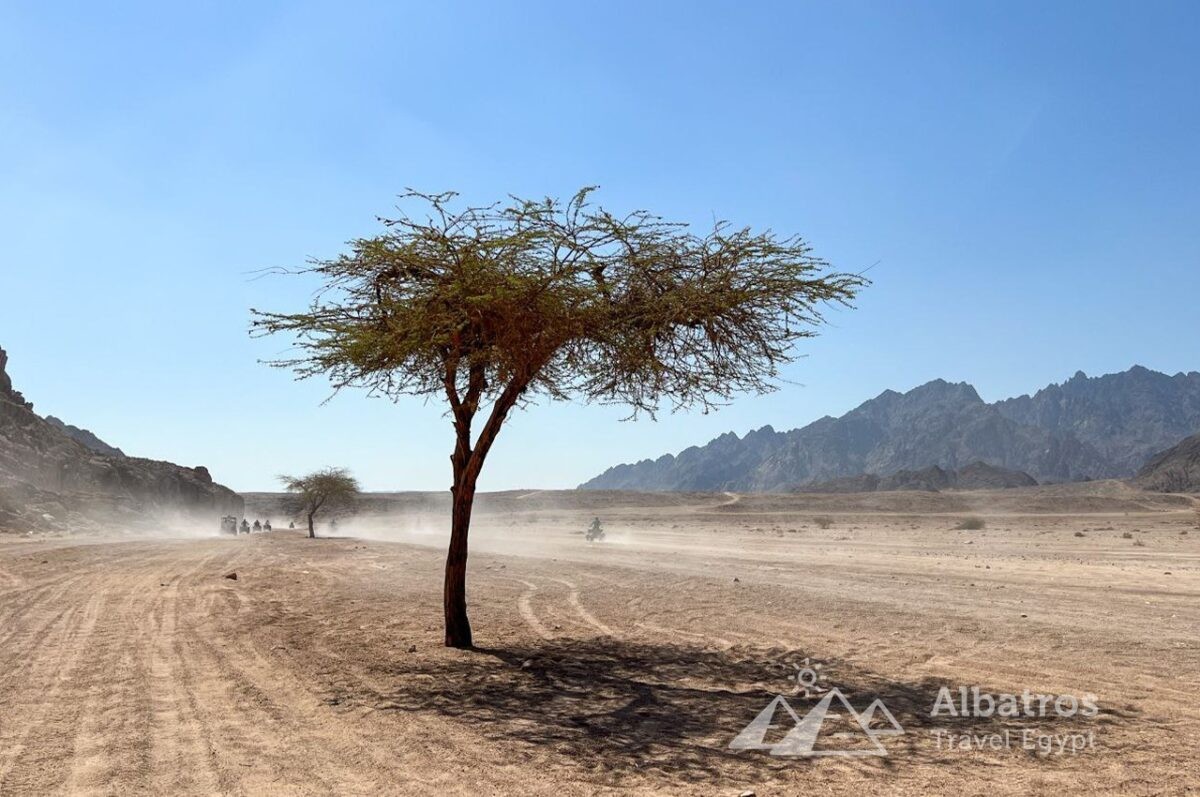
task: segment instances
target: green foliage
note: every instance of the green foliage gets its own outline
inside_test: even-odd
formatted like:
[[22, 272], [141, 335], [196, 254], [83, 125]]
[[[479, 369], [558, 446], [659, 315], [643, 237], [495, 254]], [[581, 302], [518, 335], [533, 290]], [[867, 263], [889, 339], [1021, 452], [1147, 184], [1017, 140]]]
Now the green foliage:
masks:
[[711, 407], [738, 392], [770, 390], [779, 365], [792, 359], [791, 344], [814, 334], [822, 303], [848, 303], [867, 281], [858, 275], [831, 273], [802, 240], [718, 223], [703, 237], [641, 210], [621, 217], [589, 204], [590, 189], [584, 189], [567, 202], [551, 199], [451, 210], [455, 194], [406, 194], [402, 199], [424, 205], [426, 216], [385, 220], [385, 233], [351, 242], [347, 255], [315, 262], [298, 272], [319, 278], [324, 286], [306, 311], [294, 313], [253, 312], [255, 334], [294, 334], [299, 355], [271, 363], [295, 369], [301, 378], [326, 373], [336, 389], [355, 385], [386, 396], [447, 394], [453, 410], [459, 405], [473, 412], [482, 401], [495, 401], [507, 408], [539, 395], [623, 404], [653, 414], [661, 404]]

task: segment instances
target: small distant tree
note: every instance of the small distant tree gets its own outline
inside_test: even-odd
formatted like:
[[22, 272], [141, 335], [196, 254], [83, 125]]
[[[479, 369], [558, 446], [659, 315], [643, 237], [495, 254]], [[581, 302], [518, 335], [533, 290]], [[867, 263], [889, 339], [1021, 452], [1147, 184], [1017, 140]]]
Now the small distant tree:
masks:
[[316, 538], [314, 518], [318, 513], [350, 505], [359, 494], [359, 483], [345, 468], [327, 468], [301, 477], [282, 475], [278, 477], [286, 490], [293, 495], [289, 508], [296, 513], [304, 515], [307, 519], [309, 538]]
[[270, 364], [294, 369], [300, 378], [327, 374], [336, 391], [353, 385], [394, 399], [406, 395], [444, 397], [454, 429], [451, 525], [444, 584], [445, 644], [470, 648], [473, 639], [466, 608], [466, 570], [471, 512], [480, 470], [510, 412], [538, 397], [617, 403], [652, 415], [663, 406], [712, 408], [739, 393], [772, 390], [779, 366], [793, 359], [792, 344], [815, 333], [824, 303], [849, 303], [866, 281], [858, 275], [831, 272], [802, 240], [718, 223], [704, 236], [642, 211], [620, 216], [589, 204], [590, 188], [564, 202], [551, 198], [453, 210], [454, 194], [406, 194], [403, 199], [424, 204], [426, 215], [386, 220], [383, 234], [350, 242], [350, 252], [294, 272], [317, 277], [324, 284], [307, 310], [293, 313], [254, 312], [253, 333], [294, 335], [298, 354]]

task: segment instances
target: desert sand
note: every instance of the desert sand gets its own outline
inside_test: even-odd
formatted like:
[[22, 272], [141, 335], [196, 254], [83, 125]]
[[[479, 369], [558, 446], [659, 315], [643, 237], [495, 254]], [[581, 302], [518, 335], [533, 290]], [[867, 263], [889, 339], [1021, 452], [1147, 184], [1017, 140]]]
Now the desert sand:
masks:
[[[382, 496], [339, 526], [336, 538], [308, 540], [298, 530], [224, 539], [205, 529], [191, 535], [30, 538], [0, 540], [0, 794], [744, 794], [992, 794], [1073, 793], [1178, 794], [1200, 789], [1200, 535], [1193, 497], [1149, 495], [1115, 483], [975, 493], [795, 496], [659, 495], [532, 491], [483, 496], [474, 524], [469, 589], [477, 651], [448, 650], [441, 645], [441, 568], [446, 525], [441, 496]], [[733, 738], [778, 694], [800, 710], [812, 705], [791, 680], [805, 661], [857, 708], [881, 699], [905, 731], [882, 739], [887, 755], [802, 757], [728, 748]], [[942, 686], [1094, 696], [1100, 712], [1093, 717], [930, 717]], [[1089, 738], [1077, 752], [939, 747], [938, 730], [983, 737], [1006, 731]], [[283, 525], [272, 495], [249, 496], [248, 509]], [[599, 545], [582, 541], [592, 515], [601, 516], [609, 538]], [[968, 515], [984, 519], [983, 530], [956, 529]]]

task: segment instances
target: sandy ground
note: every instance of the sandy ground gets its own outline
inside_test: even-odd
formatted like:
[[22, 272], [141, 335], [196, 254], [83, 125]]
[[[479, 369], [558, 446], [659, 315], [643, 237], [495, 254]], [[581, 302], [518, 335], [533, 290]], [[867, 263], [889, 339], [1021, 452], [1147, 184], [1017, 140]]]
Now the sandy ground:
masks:
[[[994, 495], [775, 498], [726, 495], [612, 500], [541, 493], [510, 494], [477, 517], [469, 583], [478, 651], [451, 651], [440, 646], [441, 515], [417, 510], [341, 524], [341, 538], [310, 540], [293, 531], [239, 538], [0, 541], [0, 794], [217, 794], [830, 794], [1187, 793], [1200, 791], [1200, 535], [1188, 502], [1143, 499], [1115, 488], [1086, 495], [1040, 490]], [[879, 698], [906, 732], [881, 738], [888, 755], [796, 757], [727, 748], [733, 737], [780, 693], [802, 714], [818, 697], [793, 694], [795, 673], [805, 658], [860, 711]], [[930, 717], [941, 686], [978, 686], [987, 693], [1095, 694], [1097, 717]], [[1023, 750], [1024, 733], [1091, 740], [1075, 752]], [[1008, 730], [1012, 748], [951, 749], [944, 732], [989, 739]], [[605, 520], [609, 541], [589, 546], [579, 534], [596, 512]], [[953, 529], [971, 509], [987, 522], [981, 531]]]

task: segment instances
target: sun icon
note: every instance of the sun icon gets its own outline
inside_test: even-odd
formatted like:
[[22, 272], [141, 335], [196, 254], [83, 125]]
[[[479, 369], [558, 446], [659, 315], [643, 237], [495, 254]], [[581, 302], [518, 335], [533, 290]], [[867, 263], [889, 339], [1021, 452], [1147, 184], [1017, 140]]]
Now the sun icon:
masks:
[[787, 676], [789, 681], [794, 681], [793, 694], [802, 694], [806, 697], [810, 697], [810, 692], [822, 692], [827, 690], [818, 685], [823, 676], [820, 671], [822, 667], [821, 662], [812, 662], [810, 658], [806, 657], [802, 664], [793, 664], [796, 672]]

